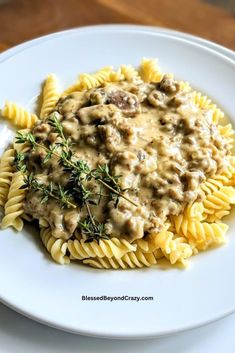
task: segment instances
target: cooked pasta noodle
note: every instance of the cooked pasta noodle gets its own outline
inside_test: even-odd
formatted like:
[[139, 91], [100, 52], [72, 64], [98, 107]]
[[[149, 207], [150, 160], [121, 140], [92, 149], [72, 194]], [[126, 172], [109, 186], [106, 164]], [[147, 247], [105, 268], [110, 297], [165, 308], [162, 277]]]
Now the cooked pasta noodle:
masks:
[[58, 100], [60, 95], [58, 91], [58, 85], [56, 76], [52, 74], [49, 74], [47, 78], [44, 85], [42, 95], [42, 105], [41, 109], [40, 116], [41, 119], [45, 119], [49, 114], [55, 107], [56, 103]]
[[194, 252], [194, 247], [189, 245], [187, 239], [183, 237], [179, 237], [173, 240], [172, 239], [173, 243], [172, 249], [169, 253], [165, 253], [164, 249], [161, 249], [163, 252], [166, 258], [169, 259], [170, 263], [173, 265], [177, 263], [181, 263], [182, 265], [187, 266], [188, 264], [188, 258], [190, 258]]
[[205, 250], [209, 247], [211, 246], [220, 245], [226, 242], [226, 240], [225, 235], [228, 229], [227, 225], [221, 222], [214, 223], [200, 222], [196, 221], [194, 222], [190, 222], [188, 226], [188, 231], [187, 235], [185, 235], [188, 240], [190, 245], [194, 246], [199, 250]]
[[215, 107], [212, 111], [212, 121], [216, 124], [224, 118], [224, 114], [219, 108]]
[[138, 71], [131, 65], [122, 65], [120, 69], [121, 69], [121, 73], [126, 81], [129, 82], [140, 83], [142, 81], [140, 76], [139, 75]]
[[91, 89], [92, 88], [98, 87], [104, 82], [109, 80], [110, 73], [112, 72], [112, 67], [105, 67], [103, 68], [95, 73], [96, 74], [81, 74], [79, 78], [80, 80], [80, 84], [81, 90]]
[[2, 115], [5, 119], [9, 120], [16, 126], [22, 128], [32, 128], [38, 119], [36, 115], [32, 113], [29, 112], [18, 105], [14, 103], [7, 101], [6, 101], [4, 106], [2, 110]]
[[71, 263], [69, 258], [66, 254], [67, 250], [67, 242], [66, 242], [62, 239], [57, 239], [51, 235], [51, 233], [50, 228], [41, 228], [40, 232], [40, 236], [45, 247], [50, 254], [54, 261], [55, 261], [60, 264], [67, 264]]
[[93, 267], [103, 269], [101, 268], [108, 269], [117, 269], [121, 268], [123, 269], [148, 267], [153, 265], [157, 263], [156, 259], [153, 253], [144, 253], [139, 250], [134, 251], [136, 252], [132, 252], [126, 253], [123, 257], [116, 259], [118, 258], [112, 257], [111, 258], [105, 257], [98, 257], [93, 259], [89, 259], [83, 260], [83, 263], [89, 265]]
[[211, 117], [213, 122], [217, 124], [218, 122], [224, 118], [224, 113], [218, 108], [217, 108], [216, 104], [212, 103], [211, 99], [204, 95], [200, 92], [195, 91], [192, 93], [192, 97], [193, 101], [199, 108], [204, 109], [209, 109], [211, 112]]
[[192, 90], [190, 86], [189, 82], [183, 81], [179, 81], [180, 88], [182, 91], [189, 92]]
[[21, 188], [24, 184], [23, 176], [22, 176], [21, 172], [16, 172], [13, 176], [8, 195], [7, 200], [7, 201], [4, 208], [5, 210], [5, 215], [2, 220], [1, 227], [3, 229], [7, 228], [7, 227], [11, 226], [17, 230], [17, 231], [21, 231], [23, 227], [23, 221], [21, 217], [24, 212], [23, 205], [26, 193], [26, 190]]
[[113, 68], [110, 66], [101, 69], [95, 73], [93, 74], [87, 74], [85, 73], [80, 75], [79, 78], [78, 82], [73, 85], [67, 89], [63, 92], [63, 95], [67, 95], [73, 92], [83, 90], [94, 88], [99, 86], [106, 81], [110, 82], [109, 81], [110, 76], [113, 72]]
[[140, 69], [139, 70], [139, 74], [141, 78], [144, 82], [158, 82], [162, 80], [163, 75], [161, 72], [156, 59], [150, 59], [144, 58], [141, 63]]
[[111, 71], [108, 78], [107, 82], [119, 82], [124, 80], [125, 78], [124, 74], [122, 72], [120, 67], [117, 71]]
[[215, 213], [209, 214], [205, 214], [205, 218], [206, 222], [211, 223], [218, 222], [216, 221], [220, 220], [226, 216], [230, 214], [231, 210], [231, 207], [227, 207], [229, 208], [225, 208], [221, 210], [215, 211], [213, 212]]
[[136, 246], [129, 243], [126, 239], [122, 239], [113, 238], [109, 240], [102, 239], [99, 241], [99, 245], [96, 241], [89, 242], [91, 243], [86, 243], [84, 239], [78, 240], [68, 240], [68, 248], [71, 255], [73, 259], [81, 260], [86, 258], [99, 257], [105, 257], [109, 258], [114, 257], [118, 259], [122, 257], [125, 253], [137, 250], [136, 249]]
[[218, 190], [214, 191], [212, 194], [208, 194], [205, 199], [203, 203], [204, 207], [204, 213], [205, 217], [204, 218], [208, 220], [209, 219], [214, 222], [215, 221], [227, 215], [231, 209], [231, 205], [235, 203], [235, 190], [233, 187], [229, 186], [223, 186]]
[[172, 225], [173, 225], [176, 232], [178, 234], [182, 233], [182, 234], [186, 235], [188, 230], [188, 223], [194, 220], [201, 221], [203, 218], [204, 206], [202, 202], [196, 202], [191, 205], [187, 206], [183, 213], [177, 216], [173, 216], [172, 219]]
[[204, 182], [201, 186], [202, 191], [206, 194], [204, 195], [210, 194], [218, 190], [229, 182], [229, 180], [227, 177], [219, 176], [215, 176], [212, 178], [210, 178]]
[[150, 253], [156, 250], [156, 245], [152, 236], [150, 236], [146, 239], [140, 239], [136, 240], [137, 249], [138, 249], [145, 253]]
[[215, 109], [216, 105], [212, 103], [211, 99], [204, 95], [200, 92], [194, 91], [192, 94], [193, 102], [202, 109]]
[[7, 200], [7, 198], [14, 170], [13, 162], [14, 162], [15, 153], [14, 149], [10, 148], [4, 152], [1, 158], [0, 165], [0, 206], [4, 206]]

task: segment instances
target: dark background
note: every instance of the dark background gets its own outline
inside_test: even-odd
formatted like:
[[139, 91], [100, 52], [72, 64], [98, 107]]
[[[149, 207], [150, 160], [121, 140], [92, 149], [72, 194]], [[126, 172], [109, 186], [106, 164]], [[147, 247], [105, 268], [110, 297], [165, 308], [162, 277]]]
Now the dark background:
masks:
[[32, 38], [45, 34], [73, 27], [95, 24], [120, 23], [127, 23], [151, 25], [164, 27], [178, 30], [194, 34], [209, 39], [235, 50], [235, 0], [120, 0], [0, 0], [0, 51]]

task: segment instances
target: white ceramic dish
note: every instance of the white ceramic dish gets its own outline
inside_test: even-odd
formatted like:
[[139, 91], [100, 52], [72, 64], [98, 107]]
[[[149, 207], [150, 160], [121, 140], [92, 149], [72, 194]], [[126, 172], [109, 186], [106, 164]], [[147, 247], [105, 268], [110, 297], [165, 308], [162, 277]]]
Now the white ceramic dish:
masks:
[[[230, 241], [228, 246], [195, 257], [189, 270], [183, 271], [175, 269], [163, 270], [159, 268], [132, 271], [99, 271], [74, 265], [67, 267], [61, 267], [51, 262], [38, 247], [37, 241], [26, 231], [16, 235], [10, 230], [0, 233], [0, 247], [4, 250], [0, 258], [0, 297], [3, 302], [26, 315], [49, 325], [74, 332], [95, 336], [133, 338], [157, 336], [174, 333], [210, 322], [235, 310], [235, 284], [231, 281], [235, 259], [233, 255], [235, 240], [232, 235], [234, 227], [230, 216]], [[157, 33], [140, 29], [122, 27], [111, 28], [102, 27], [69, 31], [39, 39], [7, 52], [0, 57], [0, 72], [1, 76], [0, 89], [0, 103], [7, 97], [24, 105], [29, 104], [37, 94], [42, 80], [48, 72], [55, 72], [61, 77], [63, 84], [72, 81], [78, 72], [95, 70], [107, 64], [118, 65], [122, 63], [130, 63], [137, 64], [142, 56], [158, 57], [164, 70], [176, 73], [178, 77], [187, 80], [219, 102], [233, 120], [235, 118], [231, 96], [235, 74], [235, 64], [224, 56], [206, 48], [164, 33]], [[155, 300], [150, 302], [81, 302], [81, 295], [140, 296], [154, 296]], [[5, 129], [0, 141], [5, 140]]]

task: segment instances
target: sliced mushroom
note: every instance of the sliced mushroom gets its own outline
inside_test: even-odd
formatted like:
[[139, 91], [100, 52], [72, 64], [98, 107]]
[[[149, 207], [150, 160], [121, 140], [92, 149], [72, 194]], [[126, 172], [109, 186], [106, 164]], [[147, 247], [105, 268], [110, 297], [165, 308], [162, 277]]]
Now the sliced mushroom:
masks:
[[117, 90], [112, 92], [109, 96], [109, 103], [111, 103], [117, 106], [122, 112], [131, 116], [136, 114], [140, 111], [140, 107], [139, 102], [137, 96], [131, 93], [125, 91], [119, 90]]

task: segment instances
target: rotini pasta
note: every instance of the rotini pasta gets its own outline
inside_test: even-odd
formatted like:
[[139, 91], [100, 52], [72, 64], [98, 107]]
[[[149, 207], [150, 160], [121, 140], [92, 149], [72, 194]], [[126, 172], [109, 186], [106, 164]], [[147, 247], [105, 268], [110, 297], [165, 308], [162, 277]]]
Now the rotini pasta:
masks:
[[58, 239], [52, 236], [50, 228], [41, 228], [40, 232], [40, 236], [45, 247], [50, 254], [54, 261], [55, 261], [60, 264], [67, 264], [71, 263], [69, 258], [66, 254], [67, 250], [67, 242], [66, 242], [62, 239]]
[[80, 82], [80, 86], [81, 90], [84, 90], [93, 88], [101, 86], [102, 83], [109, 80], [110, 74], [112, 71], [112, 67], [104, 67], [104, 68], [98, 71], [94, 74], [81, 74], [79, 78]]
[[201, 188], [205, 195], [207, 195], [212, 193], [218, 190], [225, 185], [226, 185], [229, 183], [229, 179], [228, 178], [224, 176], [219, 175], [217, 176], [212, 177], [214, 178], [210, 178], [204, 182], [201, 186]]
[[110, 82], [119, 82], [124, 80], [125, 78], [125, 77], [122, 72], [120, 67], [117, 71], [111, 71], [109, 75], [109, 79], [108, 77], [107, 83]]
[[212, 111], [212, 121], [216, 124], [224, 118], [224, 114], [219, 108], [215, 107]]
[[150, 59], [144, 58], [141, 63], [140, 69], [139, 70], [139, 74], [141, 78], [144, 82], [158, 82], [162, 80], [163, 75], [160, 70], [156, 59]]
[[122, 65], [120, 69], [121, 71], [121, 73], [126, 81], [129, 82], [140, 83], [142, 80], [140, 76], [139, 75], [138, 71], [131, 65]]
[[78, 91], [89, 89], [101, 86], [101, 84], [105, 82], [105, 81], [109, 82], [110, 81], [110, 77], [113, 73], [113, 68], [110, 66], [106, 67], [105, 67], [98, 71], [94, 74], [87, 74], [85, 73], [80, 75], [79, 78], [78, 82], [73, 85], [67, 89], [63, 92], [63, 95], [67, 95], [73, 92]]
[[137, 268], [148, 267], [156, 264], [157, 262], [155, 257], [153, 253], [144, 253], [139, 250], [134, 251], [136, 252], [130, 252], [125, 254], [123, 257], [119, 258], [111, 257], [112, 258], [104, 257], [98, 257], [93, 259], [89, 259], [83, 260], [83, 263], [93, 267], [103, 269], [101, 268], [108, 269], [117, 269], [122, 268], [120, 269]]
[[8, 101], [6, 101], [5, 104], [4, 108], [2, 110], [2, 115], [5, 119], [9, 120], [16, 126], [20, 128], [32, 128], [38, 119], [36, 115], [29, 112], [24, 109], [16, 104]]
[[25, 198], [26, 190], [20, 188], [24, 185], [24, 181], [23, 176], [20, 172], [15, 172], [13, 176], [8, 195], [7, 200], [7, 201], [4, 208], [5, 210], [5, 215], [2, 220], [1, 227], [3, 229], [7, 228], [7, 227], [11, 226], [17, 230], [17, 231], [21, 231], [23, 227], [23, 221], [21, 217], [24, 212], [23, 206], [23, 202]]
[[208, 194], [205, 199], [203, 203], [204, 207], [204, 213], [206, 220], [208, 216], [210, 216], [214, 215], [214, 218], [209, 218], [216, 220], [221, 218], [228, 214], [231, 209], [231, 204], [235, 204], [235, 190], [233, 187], [229, 186], [223, 186], [218, 190], [214, 191], [212, 194]]
[[177, 234], [181, 234], [186, 235], [188, 230], [188, 223], [195, 220], [200, 221], [203, 219], [204, 206], [202, 202], [196, 202], [191, 205], [187, 206], [183, 213], [178, 216], [173, 216], [172, 219], [172, 225]]
[[211, 99], [204, 95], [200, 92], [194, 91], [192, 94], [192, 98], [194, 103], [201, 109], [205, 109], [210, 110], [211, 114], [212, 121], [217, 124], [218, 122], [224, 118], [224, 113], [218, 108], [217, 108], [216, 104], [212, 103]]
[[188, 241], [191, 246], [195, 246], [198, 250], [206, 250], [208, 247], [213, 246], [220, 245], [226, 242], [226, 240], [225, 235], [228, 229], [228, 226], [222, 222], [214, 223], [200, 222], [196, 221], [194, 222], [190, 222], [188, 226], [188, 231], [187, 235]]
[[15, 153], [14, 149], [10, 148], [3, 153], [0, 163], [0, 206], [4, 206], [6, 202], [13, 174], [14, 174], [14, 168], [13, 164], [15, 155]]
[[199, 107], [202, 109], [212, 109], [214, 110], [216, 106], [212, 102], [208, 97], [204, 95], [200, 92], [194, 91], [192, 94], [192, 98], [194, 103]]
[[186, 238], [182, 237], [178, 237], [178, 238], [172, 240], [173, 244], [172, 245], [172, 250], [168, 253], [165, 252], [164, 249], [161, 249], [167, 259], [169, 259], [170, 263], [173, 265], [177, 263], [181, 263], [182, 265], [187, 266], [188, 264], [188, 258], [190, 258], [195, 252], [195, 247], [188, 244], [188, 242]]
[[41, 119], [45, 119], [49, 114], [55, 107], [56, 103], [58, 100], [60, 95], [58, 91], [58, 85], [56, 76], [52, 74], [49, 74], [47, 78], [44, 85], [42, 95], [42, 105], [41, 109], [40, 116]]
[[183, 81], [179, 81], [180, 89], [185, 92], [190, 92], [192, 90], [190, 86], [189, 82]]
[[78, 240], [68, 240], [68, 248], [73, 259], [77, 259], [80, 260], [88, 258], [99, 257], [105, 257], [109, 258], [113, 257], [118, 259], [122, 257], [125, 253], [137, 250], [136, 249], [136, 246], [129, 243], [127, 240], [123, 239], [111, 238], [110, 240], [100, 239], [99, 244], [95, 241], [89, 242], [91, 243], [86, 243], [84, 239]]

